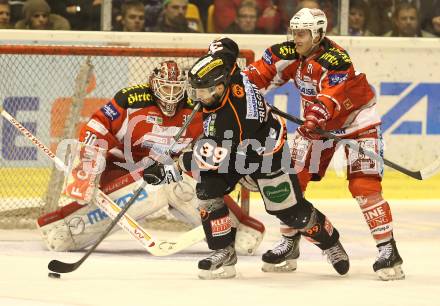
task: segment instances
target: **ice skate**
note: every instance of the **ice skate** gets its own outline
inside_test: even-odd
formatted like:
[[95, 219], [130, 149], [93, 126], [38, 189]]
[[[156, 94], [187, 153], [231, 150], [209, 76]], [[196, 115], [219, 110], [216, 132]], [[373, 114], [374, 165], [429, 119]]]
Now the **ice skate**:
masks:
[[323, 251], [323, 253], [327, 255], [327, 257], [328, 261], [332, 264], [335, 270], [341, 275], [342, 275], [346, 274], [349, 270], [349, 258], [345, 250], [339, 240], [338, 240], [335, 245]]
[[237, 258], [236, 253], [234, 247], [231, 245], [223, 249], [215, 250], [211, 255], [204, 259], [199, 261], [198, 265], [199, 271], [198, 275], [200, 279], [223, 279], [232, 278], [236, 276], [235, 264], [237, 263]]
[[389, 241], [377, 245], [379, 250], [379, 254], [373, 266], [374, 271], [378, 274], [379, 278], [384, 281], [393, 280], [400, 280], [405, 278], [405, 275], [401, 267], [403, 261], [398, 252], [394, 238]]
[[299, 256], [299, 249], [300, 233], [292, 237], [283, 236], [280, 242], [277, 246], [263, 254], [262, 259], [264, 263], [262, 267], [262, 272], [291, 272], [296, 270], [297, 266], [297, 259]]

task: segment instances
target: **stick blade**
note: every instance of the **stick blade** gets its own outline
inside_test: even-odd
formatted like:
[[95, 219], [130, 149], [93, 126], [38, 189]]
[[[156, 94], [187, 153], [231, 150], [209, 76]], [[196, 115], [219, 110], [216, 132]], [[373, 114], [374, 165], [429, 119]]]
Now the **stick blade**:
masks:
[[439, 173], [440, 169], [440, 158], [438, 158], [428, 166], [426, 167], [420, 171], [421, 180], [429, 178]]
[[77, 266], [77, 263], [67, 263], [56, 260], [51, 260], [48, 265], [48, 269], [53, 272], [60, 273], [68, 273], [73, 271], [76, 270]]

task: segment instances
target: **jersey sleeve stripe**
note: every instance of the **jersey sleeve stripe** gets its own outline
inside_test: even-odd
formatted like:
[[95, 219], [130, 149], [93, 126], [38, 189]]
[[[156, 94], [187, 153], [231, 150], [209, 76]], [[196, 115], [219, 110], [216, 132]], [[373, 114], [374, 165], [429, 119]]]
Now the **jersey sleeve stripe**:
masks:
[[239, 128], [240, 138], [240, 143], [242, 143], [243, 139], [243, 132], [241, 124], [240, 119], [236, 110], [228, 95], [228, 102], [231, 107], [232, 111], [233, 110], [235, 117], [236, 120]]
[[115, 137], [120, 141], [122, 141], [123, 138], [127, 132], [128, 126], [129, 116], [131, 112], [130, 113], [130, 109], [127, 109], [127, 113], [125, 118], [121, 126], [117, 132], [115, 133]]
[[94, 130], [100, 134], [104, 136], [109, 132], [107, 128], [100, 122], [94, 119], [91, 119], [87, 124], [88, 127]]

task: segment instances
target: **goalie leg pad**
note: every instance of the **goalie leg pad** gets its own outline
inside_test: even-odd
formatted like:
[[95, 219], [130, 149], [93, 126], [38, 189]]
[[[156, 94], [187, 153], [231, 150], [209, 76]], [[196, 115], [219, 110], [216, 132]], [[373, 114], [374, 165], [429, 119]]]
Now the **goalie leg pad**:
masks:
[[58, 251], [67, 251], [77, 249], [76, 243], [72, 236], [71, 227], [72, 226], [73, 231], [82, 225], [75, 219], [70, 225], [70, 220], [67, 219], [68, 216], [84, 208], [84, 206], [77, 203], [78, 202], [73, 202], [55, 211], [42, 216], [37, 219], [37, 227], [42, 237], [43, 241], [49, 250]]
[[232, 226], [237, 228], [235, 239], [235, 246], [236, 252], [240, 255], [253, 255], [260, 244], [264, 236], [265, 230], [264, 224], [259, 221], [245, 214], [234, 200], [230, 196], [226, 195], [224, 198], [225, 203], [229, 209], [232, 222]]
[[[43, 240], [48, 248], [55, 251], [71, 251], [84, 249], [94, 243], [111, 222], [110, 218], [94, 204], [80, 205], [76, 202], [73, 202], [56, 211], [43, 216], [38, 219], [38, 227], [42, 236]], [[138, 221], [167, 206], [166, 190], [162, 188], [154, 193], [148, 193], [144, 190], [130, 208], [129, 213], [131, 217]], [[138, 184], [132, 178], [129, 174], [113, 181], [103, 188], [112, 200], [122, 208], [133, 196], [132, 192], [138, 188]], [[119, 230], [119, 227], [115, 227], [112, 232]]]
[[264, 237], [264, 233], [249, 226], [244, 223], [240, 223], [237, 229], [235, 240], [235, 246], [236, 252], [240, 255], [254, 255], [256, 250], [261, 243]]
[[197, 226], [201, 224], [200, 220], [200, 216], [197, 208], [199, 203], [196, 196], [195, 187], [198, 182], [187, 174], [182, 174], [183, 180], [179, 182], [170, 184], [164, 186], [164, 191], [170, 207], [170, 212], [174, 215], [180, 220], [184, 222], [192, 224], [193, 226]]

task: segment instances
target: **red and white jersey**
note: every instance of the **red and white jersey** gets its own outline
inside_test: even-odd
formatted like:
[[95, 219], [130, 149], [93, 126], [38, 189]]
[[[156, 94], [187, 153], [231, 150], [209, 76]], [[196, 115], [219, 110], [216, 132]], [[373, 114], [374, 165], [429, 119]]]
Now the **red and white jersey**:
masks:
[[[157, 105], [152, 90], [147, 83], [121, 89], [114, 98], [93, 114], [88, 122], [81, 130], [79, 140], [91, 145], [106, 146], [110, 153], [118, 157], [138, 161], [149, 155], [151, 150], [162, 155], [170, 146], [174, 142], [173, 138], [177, 133], [192, 112], [193, 106], [192, 102], [185, 97], [173, 117], [165, 117]], [[195, 140], [203, 131], [202, 112], [198, 112], [178, 142], [173, 148], [172, 155], [178, 155], [182, 149]]]
[[318, 101], [326, 106], [332, 116], [325, 126], [327, 130], [332, 131], [342, 136], [346, 136], [372, 127], [381, 123], [375, 108], [376, 101], [374, 93], [367, 81], [365, 74], [356, 72], [349, 56], [346, 51], [328, 38], [324, 38], [320, 45], [318, 50], [306, 58], [296, 53], [294, 42], [290, 41], [274, 45], [267, 49], [261, 59], [248, 66], [244, 71], [252, 82], [264, 93], [272, 89], [283, 85], [291, 79], [299, 90], [303, 109], [310, 103]]

